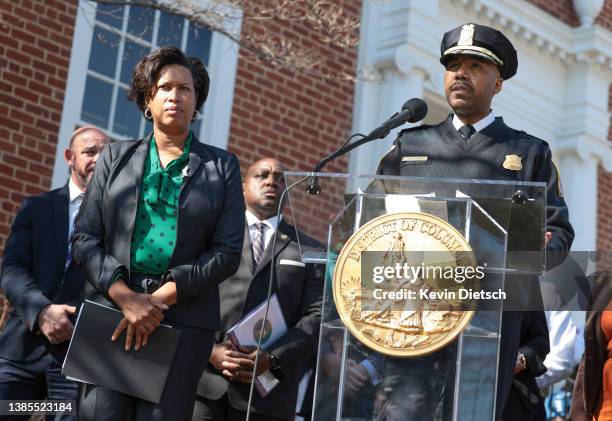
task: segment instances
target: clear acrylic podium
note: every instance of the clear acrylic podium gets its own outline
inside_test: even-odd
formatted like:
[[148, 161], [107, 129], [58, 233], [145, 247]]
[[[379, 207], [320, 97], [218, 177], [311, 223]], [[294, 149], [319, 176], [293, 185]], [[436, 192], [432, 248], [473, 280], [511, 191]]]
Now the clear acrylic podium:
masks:
[[306, 194], [305, 188], [312, 180], [309, 173], [286, 172], [286, 186], [304, 180], [289, 192], [289, 206], [284, 214], [294, 222], [297, 232], [316, 239], [327, 248], [326, 253], [303, 252], [303, 261], [326, 265], [326, 271], [319, 347], [318, 351], [313, 404], [313, 420], [403, 420], [494, 420], [501, 320], [505, 302], [500, 300], [478, 304], [468, 325], [450, 344], [430, 354], [416, 357], [396, 357], [373, 351], [355, 338], [340, 320], [334, 301], [332, 284], [336, 258], [349, 238], [364, 224], [381, 215], [402, 212], [416, 212], [434, 216], [451, 224], [468, 242], [479, 265], [486, 263], [485, 275], [480, 286], [485, 290], [505, 289], [513, 274], [540, 276], [545, 270], [544, 255], [541, 251], [545, 228], [545, 206], [546, 188], [544, 183], [504, 182], [462, 179], [434, 179], [321, 173], [317, 175], [321, 193], [317, 195]]

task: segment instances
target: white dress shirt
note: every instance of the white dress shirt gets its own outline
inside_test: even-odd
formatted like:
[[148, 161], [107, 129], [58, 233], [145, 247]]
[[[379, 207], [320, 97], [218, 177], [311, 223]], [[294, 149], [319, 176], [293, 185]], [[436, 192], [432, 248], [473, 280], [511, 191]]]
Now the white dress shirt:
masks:
[[548, 371], [536, 378], [538, 387], [544, 387], [562, 380], [571, 374], [576, 363], [576, 359], [574, 353], [574, 343], [577, 338], [577, 329], [575, 324], [569, 311], [545, 311], [549, 330], [550, 346], [550, 351], [543, 362]]
[[69, 239], [73, 230], [74, 225], [74, 221], [78, 213], [84, 196], [84, 192], [79, 189], [71, 178], [68, 184], [69, 190], [69, 216], [68, 235]]
[[[490, 110], [490, 113], [485, 117], [472, 125], [477, 133], [482, 130], [491, 124], [495, 121], [495, 116], [493, 110]], [[452, 123], [456, 130], [458, 130], [466, 124], [461, 121], [457, 115], [453, 115], [453, 119]]]
[[268, 245], [274, 234], [277, 229], [279, 220], [276, 216], [274, 216], [263, 221], [261, 221], [252, 213], [248, 210], [246, 210], [246, 219], [249, 231], [251, 245], [252, 244], [257, 228], [256, 224], [261, 222], [265, 224], [264, 235], [264, 251]]

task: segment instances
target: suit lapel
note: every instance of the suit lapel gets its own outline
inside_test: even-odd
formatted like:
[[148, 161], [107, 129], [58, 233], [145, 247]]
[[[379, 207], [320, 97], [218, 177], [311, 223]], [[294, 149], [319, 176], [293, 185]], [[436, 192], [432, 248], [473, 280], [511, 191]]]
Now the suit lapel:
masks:
[[67, 183], [63, 188], [59, 190], [57, 194], [53, 196], [53, 208], [56, 246], [55, 249], [57, 250], [56, 267], [57, 273], [63, 274], [64, 270], [64, 266], [67, 258], [69, 214], [69, 189]]
[[[275, 253], [276, 257], [286, 246], [290, 240], [289, 234], [290, 234], [287, 224], [281, 221], [278, 226], [278, 232], [276, 248]], [[257, 267], [255, 270], [254, 276], [255, 276], [270, 263], [273, 257], [272, 255], [273, 239], [271, 238]]]
[[220, 286], [221, 298], [222, 302], [221, 307], [223, 310], [223, 300], [225, 294], [231, 294], [233, 302], [237, 303], [241, 303], [239, 313], [231, 316], [232, 320], [227, 326], [222, 326], [224, 336], [226, 331], [244, 316], [245, 308], [250, 289], [254, 279], [253, 262], [253, 257], [248, 226], [245, 222], [245, 234], [243, 242], [242, 255], [242, 259], [238, 270], [231, 283], [223, 282]]
[[[199, 168], [202, 163], [202, 156], [205, 156], [207, 152], [203, 144], [201, 144], [195, 136], [196, 135], [192, 135], [192, 138], [189, 156], [187, 173], [187, 177], [188, 177], [181, 187], [181, 190], [187, 186]], [[202, 173], [205, 175], [205, 172]]]
[[252, 246], [248, 226], [245, 222], [245, 234], [243, 243], [242, 256], [242, 262], [247, 266], [250, 273], [253, 274], [254, 272], [253, 264], [254, 260], [252, 250]]

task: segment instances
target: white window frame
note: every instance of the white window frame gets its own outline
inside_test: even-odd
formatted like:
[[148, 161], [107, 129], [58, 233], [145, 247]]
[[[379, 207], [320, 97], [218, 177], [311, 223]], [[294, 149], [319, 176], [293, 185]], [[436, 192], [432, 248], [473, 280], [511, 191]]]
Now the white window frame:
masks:
[[[64, 150], [68, 147], [70, 136], [77, 126], [84, 124], [81, 118], [94, 26], [97, 3], [86, 0], [79, 0], [65, 94], [52, 180], [52, 189], [66, 184], [68, 172], [64, 158]], [[196, 134], [202, 142], [226, 149], [228, 142], [238, 58], [238, 46], [228, 38], [216, 32], [212, 32], [209, 56], [208, 70], [211, 81], [210, 91], [204, 107], [200, 132]], [[227, 23], [227, 29], [238, 33], [241, 26], [241, 11], [235, 11], [235, 18]]]

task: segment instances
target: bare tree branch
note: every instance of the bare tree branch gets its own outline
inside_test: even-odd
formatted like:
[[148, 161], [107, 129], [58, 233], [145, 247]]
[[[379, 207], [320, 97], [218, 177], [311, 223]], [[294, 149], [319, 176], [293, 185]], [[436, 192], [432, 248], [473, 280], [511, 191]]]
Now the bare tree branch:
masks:
[[[331, 66], [335, 51], [355, 48], [358, 42], [359, 20], [347, 15], [346, 11], [334, 1], [322, 0], [193, 0], [90, 0], [101, 4], [122, 6], [126, 5], [144, 7], [187, 18], [197, 26], [224, 35], [241, 47], [243, 51], [255, 59], [269, 64], [276, 68], [285, 69], [324, 79], [343, 80], [369, 79], [371, 74], [364, 73], [357, 76], [354, 68], [341, 68], [336, 64]], [[305, 44], [301, 39], [291, 40], [269, 29], [271, 22], [303, 24], [313, 35], [312, 42]], [[235, 25], [238, 19], [242, 19], [242, 30]]]

